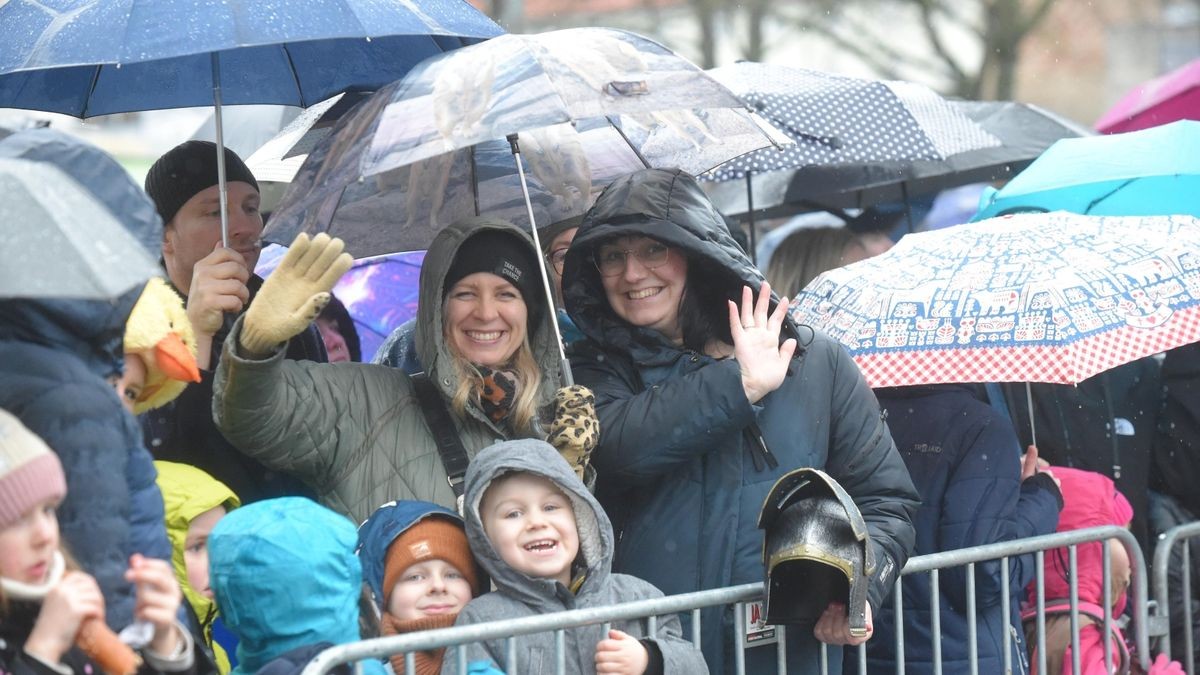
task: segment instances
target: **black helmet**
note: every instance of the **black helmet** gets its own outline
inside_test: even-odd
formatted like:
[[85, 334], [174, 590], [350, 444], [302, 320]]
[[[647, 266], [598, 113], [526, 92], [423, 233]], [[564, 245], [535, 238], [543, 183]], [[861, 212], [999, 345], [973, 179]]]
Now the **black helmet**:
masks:
[[789, 472], [776, 482], [764, 502], [757, 526], [765, 531], [763, 559], [766, 570], [766, 624], [814, 624], [831, 601], [844, 602], [848, 611], [851, 636], [867, 635], [866, 610], [869, 580], [876, 567], [864, 519], [849, 494], [832, 478], [820, 470], [805, 468]]

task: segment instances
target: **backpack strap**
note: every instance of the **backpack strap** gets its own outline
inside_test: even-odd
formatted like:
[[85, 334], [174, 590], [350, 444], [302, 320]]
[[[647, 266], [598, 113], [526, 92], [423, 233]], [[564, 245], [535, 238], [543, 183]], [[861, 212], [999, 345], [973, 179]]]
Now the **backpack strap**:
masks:
[[461, 509], [464, 488], [463, 483], [469, 462], [467, 454], [444, 401], [427, 374], [422, 372], [410, 376], [415, 392], [427, 425], [435, 441], [443, 467], [450, 487], [453, 491]]
[[[1116, 647], [1117, 660], [1114, 664], [1114, 673], [1125, 675], [1130, 673], [1131, 656], [1122, 632], [1115, 622], [1117, 617], [1114, 616], [1110, 632], [1111, 644]], [[1103, 631], [1104, 623], [1104, 608], [1097, 604], [1081, 600], [1078, 604], [1078, 616], [1092, 619], [1097, 630]], [[1045, 604], [1045, 617], [1067, 615], [1071, 612], [1069, 600], [1058, 599], [1046, 599]], [[1037, 607], [1030, 607], [1021, 612], [1022, 623], [1027, 626], [1037, 619]], [[1030, 668], [1031, 675], [1036, 675], [1037, 650], [1035, 644], [1028, 644], [1031, 659]]]

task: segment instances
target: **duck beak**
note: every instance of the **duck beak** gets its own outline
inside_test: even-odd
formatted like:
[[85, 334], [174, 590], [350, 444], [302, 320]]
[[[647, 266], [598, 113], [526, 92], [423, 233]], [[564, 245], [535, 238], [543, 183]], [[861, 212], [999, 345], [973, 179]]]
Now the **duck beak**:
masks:
[[186, 382], [201, 382], [201, 377], [194, 356], [176, 333], [169, 333], [155, 345], [155, 356], [159, 370], [168, 378]]

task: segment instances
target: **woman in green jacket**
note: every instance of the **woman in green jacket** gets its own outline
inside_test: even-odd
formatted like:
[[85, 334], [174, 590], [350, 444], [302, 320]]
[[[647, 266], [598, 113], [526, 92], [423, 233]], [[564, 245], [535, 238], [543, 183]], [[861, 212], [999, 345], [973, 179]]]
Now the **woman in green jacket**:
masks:
[[[214, 417], [223, 434], [241, 451], [275, 470], [288, 472], [310, 484], [323, 503], [361, 523], [381, 504], [396, 499], [426, 500], [454, 509], [457, 500], [410, 376], [396, 369], [361, 363], [320, 364], [284, 360], [282, 345], [318, 313], [328, 290], [350, 264], [339, 242], [319, 235], [311, 242], [302, 235], [242, 318], [237, 321], [226, 344], [214, 385]], [[416, 349], [437, 396], [447, 410], [468, 458], [487, 445], [510, 438], [547, 438], [541, 418], [552, 411], [559, 374], [557, 347], [531, 239], [514, 225], [497, 219], [471, 218], [440, 230], [426, 254], [420, 278]]]

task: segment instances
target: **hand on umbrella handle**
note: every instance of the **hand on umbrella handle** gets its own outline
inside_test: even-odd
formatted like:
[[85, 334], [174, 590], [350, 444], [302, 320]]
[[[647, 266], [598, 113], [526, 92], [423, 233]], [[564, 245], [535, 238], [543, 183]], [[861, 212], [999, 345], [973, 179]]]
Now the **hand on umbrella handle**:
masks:
[[280, 345], [301, 332], [314, 320], [330, 299], [330, 291], [344, 273], [351, 267], [353, 260], [350, 255], [343, 252], [344, 243], [321, 232], [311, 240], [302, 232], [296, 238], [276, 269], [265, 282], [246, 313], [238, 342], [247, 357], [261, 358], [269, 354]]

